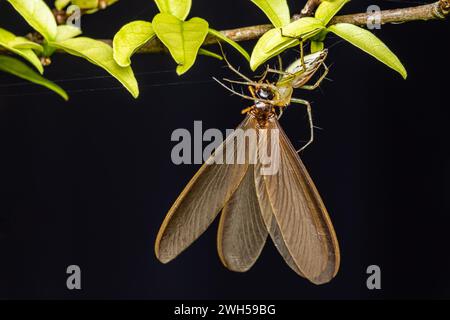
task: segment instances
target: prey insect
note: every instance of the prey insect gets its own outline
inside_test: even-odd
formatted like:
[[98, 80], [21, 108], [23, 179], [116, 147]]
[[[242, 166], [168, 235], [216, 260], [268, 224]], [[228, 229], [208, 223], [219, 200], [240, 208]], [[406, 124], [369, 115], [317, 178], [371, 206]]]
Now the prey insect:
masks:
[[[294, 148], [281, 127], [278, 118], [281, 111], [293, 102], [303, 103], [303, 100], [292, 98], [293, 88], [305, 86], [326, 58], [326, 50], [300, 59], [283, 71], [267, 69], [261, 80], [256, 83], [233, 69], [244, 79], [233, 83], [248, 85], [250, 95], [236, 94], [255, 102], [252, 106], [244, 110], [246, 117], [235, 132], [218, 148], [187, 185], [165, 217], [156, 239], [155, 248], [156, 255], [161, 262], [166, 263], [172, 260], [193, 243], [209, 226], [221, 211], [217, 240], [217, 247], [220, 259], [224, 266], [230, 270], [243, 273], [252, 267], [260, 255], [269, 235], [289, 267], [299, 275], [316, 284], [328, 283], [336, 274], [339, 268], [340, 258], [338, 242], [329, 216], [321, 198], [313, 182]], [[262, 156], [266, 151], [270, 145], [270, 154], [276, 154], [277, 170], [268, 173], [263, 171], [265, 164]], [[243, 139], [240, 143], [234, 143], [239, 139], [238, 132], [256, 131], [257, 141]], [[276, 83], [265, 82], [264, 78], [270, 73], [275, 73], [280, 76]], [[224, 157], [235, 160], [244, 152], [246, 161], [238, 162], [223, 161]]]
[[[245, 95], [237, 92], [216, 79], [223, 87], [245, 99], [267, 103], [279, 108], [279, 119], [283, 113], [284, 109], [293, 103], [305, 105], [307, 109], [308, 118], [310, 129], [310, 138], [306, 144], [299, 150], [299, 152], [307, 148], [314, 140], [314, 128], [311, 105], [309, 101], [293, 97], [294, 89], [300, 88], [306, 90], [316, 90], [330, 71], [324, 62], [328, 53], [326, 49], [306, 56], [303, 55], [303, 46], [301, 46], [301, 57], [290, 65], [286, 70], [282, 71], [282, 66], [281, 59], [279, 60], [280, 70], [267, 68], [262, 77], [258, 82], [254, 82], [238, 71], [227, 61], [229, 67], [236, 73], [246, 81], [239, 81], [224, 79], [227, 83], [248, 85], [251, 96]], [[277, 82], [272, 84], [263, 82], [269, 73], [278, 74], [279, 78]], [[315, 83], [311, 85], [307, 84], [322, 65], [325, 70]], [[266, 97], [262, 90], [262, 97], [257, 95], [257, 91], [263, 89], [273, 93], [270, 97]], [[245, 114], [251, 107], [243, 110]]]

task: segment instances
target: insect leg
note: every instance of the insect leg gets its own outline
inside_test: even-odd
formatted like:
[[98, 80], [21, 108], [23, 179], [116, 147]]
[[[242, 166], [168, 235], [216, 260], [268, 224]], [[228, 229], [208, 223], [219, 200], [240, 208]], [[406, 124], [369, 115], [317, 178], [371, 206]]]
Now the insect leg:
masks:
[[310, 138], [308, 142], [300, 149], [296, 152], [300, 152], [302, 151], [311, 144], [314, 140], [314, 128], [313, 121], [311, 104], [306, 100], [295, 98], [291, 98], [291, 103], [296, 103], [305, 105], [307, 109], [308, 117], [310, 128]]
[[296, 74], [280, 70], [268, 69], [268, 72], [279, 75], [279, 79], [278, 80], [277, 85], [280, 85], [287, 82], [288, 83], [293, 79], [295, 78]]
[[[255, 96], [251, 97], [247, 95], [245, 95], [236, 91], [232, 88], [229, 87], [219, 80], [217, 78], [213, 77], [213, 79], [217, 82], [223, 87], [234, 94], [245, 99], [255, 101], [263, 102], [271, 104], [273, 104], [273, 101], [269, 100], [256, 98]], [[262, 84], [262, 86], [271, 87], [270, 85]], [[255, 92], [251, 91], [252, 95], [254, 95], [254, 93]]]
[[279, 109], [279, 113], [277, 119], [280, 120], [283, 115], [284, 111], [283, 108], [280, 107]]
[[262, 83], [266, 78], [269, 72], [270, 67], [268, 64], [265, 70], [261, 75], [260, 75], [256, 77], [260, 78], [259, 82]]
[[271, 73], [278, 74], [282, 76], [295, 76], [295, 74], [281, 70], [277, 70], [269, 68], [267, 70], [268, 74], [269, 72]]
[[323, 63], [324, 68], [325, 70], [322, 76], [318, 79], [316, 83], [312, 85], [305, 85], [299, 88], [303, 89], [308, 90], [313, 90], [317, 88], [322, 82], [325, 79], [329, 72], [329, 68], [327, 67], [325, 63]]
[[255, 101], [255, 99], [254, 98], [240, 93], [236, 91], [229, 87], [219, 80], [217, 78], [213, 77], [213, 79], [217, 82], [223, 87], [234, 94], [235, 94], [245, 99]]
[[294, 37], [283, 33], [283, 28], [280, 29], [281, 35], [283, 37], [294, 39], [296, 39], [300, 41], [300, 58], [302, 67], [306, 70], [306, 65], [304, 61], [304, 56], [303, 39], [300, 37]]
[[278, 65], [279, 69], [277, 70], [282, 71], [283, 69], [283, 64], [282, 59], [280, 55], [277, 56], [279, 67]]
[[301, 64], [303, 68], [303, 70], [306, 70], [306, 65], [304, 59], [304, 54], [303, 41], [301, 41], [300, 44], [300, 58]]
[[253, 106], [249, 107], [248, 107], [242, 110], [241, 113], [242, 114], [246, 114], [247, 113], [255, 107]]
[[[284, 72], [283, 69], [283, 65], [282, 60], [280, 55], [277, 56], [278, 62], [278, 70], [270, 68], [270, 65], [267, 65], [266, 69], [262, 75], [261, 74], [259, 82], [263, 82], [266, 78], [269, 73], [280, 74], [280, 75], [284, 75], [288, 74]], [[278, 78], [280, 79], [283, 77], [281, 76]]]
[[227, 64], [227, 65], [230, 69], [231, 70], [247, 81], [252, 82], [252, 80], [251, 79], [247, 77], [234, 67], [233, 66], [228, 60], [223, 50], [222, 44], [218, 40], [218, 44], [220, 48], [222, 55], [224, 59]]
[[[252, 81], [250, 82], [241, 81], [231, 80], [226, 78], [222, 80], [229, 82], [230, 83], [253, 86], [256, 87], [259, 87], [268, 88], [272, 90], [277, 90], [277, 87], [273, 85], [270, 83], [257, 83]], [[259, 100], [262, 101], [266, 101], [264, 100]]]
[[249, 82], [247, 81], [231, 80], [233, 79], [224, 78], [223, 80], [230, 83], [237, 84], [253, 86], [257, 86], [260, 84], [258, 83], [253, 81]]
[[256, 101], [257, 99], [254, 87], [250, 85], [249, 84], [248, 89], [250, 92], [252, 96], [255, 100]]

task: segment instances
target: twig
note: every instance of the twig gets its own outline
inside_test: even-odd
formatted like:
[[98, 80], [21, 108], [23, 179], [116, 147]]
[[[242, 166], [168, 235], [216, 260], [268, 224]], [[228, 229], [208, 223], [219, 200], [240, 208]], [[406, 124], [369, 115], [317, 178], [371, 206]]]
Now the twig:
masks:
[[295, 20], [302, 17], [311, 16], [313, 15], [316, 9], [319, 5], [321, 1], [322, 0], [308, 0], [304, 7], [299, 15], [296, 15], [292, 18]]
[[[431, 4], [414, 7], [381, 11], [381, 24], [392, 23], [399, 23], [412, 21], [445, 19], [448, 15], [450, 10], [450, 0], [441, 0]], [[239, 42], [257, 39], [274, 27], [271, 25], [257, 25], [255, 26], [245, 27], [220, 31], [226, 36], [234, 41]], [[336, 16], [329, 24], [344, 23], [349, 23], [361, 26], [366, 25], [370, 18], [370, 14], [365, 13], [353, 14], [341, 16]], [[166, 51], [165, 47], [156, 38], [141, 48], [138, 52], [143, 53], [157, 53]], [[294, 16], [294, 19], [298, 19], [303, 16], [313, 14], [319, 2], [318, 0], [309, 0], [302, 11], [301, 15]], [[217, 40], [213, 37], [208, 37], [205, 41], [205, 45], [215, 44]], [[106, 40], [107, 44], [112, 42]]]
[[[386, 10], [381, 12], [381, 24], [394, 23], [401, 23], [422, 20], [433, 20], [444, 19], [449, 15], [450, 7], [450, 0], [441, 0], [430, 4], [400, 9]], [[370, 18], [370, 14], [363, 13], [361, 14], [353, 14], [334, 17], [330, 23], [332, 24], [343, 23], [348, 23], [362, 26], [366, 25]]]
[[[393, 23], [397, 24], [407, 22], [416, 21], [437, 20], [444, 19], [449, 15], [450, 9], [450, 0], [441, 0], [430, 4], [413, 7], [389, 10], [384, 10], [380, 12], [381, 24]], [[220, 31], [226, 36], [234, 41], [239, 42], [257, 39], [274, 27], [269, 24], [265, 25], [259, 25], [226, 30]], [[364, 26], [371, 20], [371, 15], [367, 13], [361, 13], [338, 16], [334, 17], [329, 24], [343, 23], [347, 23]], [[165, 47], [158, 39], [154, 39], [142, 47], [138, 52], [147, 54], [154, 53], [160, 53], [168, 51]], [[294, 20], [309, 15], [313, 14], [320, 0], [309, 0], [300, 14], [293, 17]], [[205, 41], [204, 45], [209, 45], [217, 43], [217, 38], [209, 36]], [[112, 40], [100, 40], [110, 45], [112, 44]], [[6, 52], [4, 49], [0, 48], [0, 53]]]
[[[385, 10], [380, 12], [381, 24], [394, 23], [399, 23], [424, 20], [435, 20], [444, 19], [449, 15], [450, 7], [450, 0], [441, 0], [430, 4], [412, 7], [390, 10]], [[269, 24], [264, 25], [259, 25], [226, 30], [221, 31], [222, 34], [237, 42], [252, 40], [260, 38], [266, 32], [274, 27]], [[367, 13], [361, 13], [359, 14], [353, 14], [338, 16], [333, 18], [330, 24], [343, 23], [348, 23], [366, 27], [368, 21], [371, 21], [371, 15]], [[158, 39], [154, 39], [141, 48], [138, 53], [157, 53], [164, 52], [167, 50]], [[300, 14], [293, 17], [294, 21], [304, 16], [313, 14], [317, 6], [321, 2], [318, 0], [309, 0]], [[205, 41], [204, 45], [209, 45], [217, 43], [217, 39], [213, 37], [208, 37]], [[103, 40], [110, 44], [111, 40]]]

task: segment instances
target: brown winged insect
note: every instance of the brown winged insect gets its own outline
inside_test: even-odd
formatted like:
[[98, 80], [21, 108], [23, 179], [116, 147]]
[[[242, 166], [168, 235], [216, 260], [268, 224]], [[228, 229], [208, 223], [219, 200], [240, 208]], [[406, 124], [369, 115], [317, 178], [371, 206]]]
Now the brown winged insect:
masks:
[[[327, 211], [313, 182], [294, 148], [278, 122], [283, 109], [292, 103], [306, 104], [311, 126], [311, 138], [307, 145], [312, 142], [313, 131], [310, 105], [307, 101], [291, 97], [295, 88], [315, 89], [329, 72], [324, 62], [328, 52], [325, 50], [299, 58], [284, 71], [268, 68], [260, 81], [254, 82], [229, 65], [231, 69], [242, 77], [244, 81], [223, 80], [249, 86], [249, 96], [234, 91], [222, 83], [227, 89], [246, 99], [254, 101], [254, 105], [242, 111], [247, 115], [240, 125], [212, 155], [191, 180], [175, 202], [165, 218], [157, 236], [155, 247], [156, 255], [161, 262], [168, 263], [193, 243], [209, 226], [221, 211], [217, 242], [218, 253], [225, 267], [235, 272], [244, 272], [250, 269], [258, 258], [269, 235], [287, 264], [298, 274], [316, 284], [328, 283], [338, 272], [340, 261], [339, 245]], [[314, 85], [306, 85], [321, 66], [325, 67], [325, 72]], [[269, 73], [279, 74], [278, 82], [272, 83], [264, 80]], [[273, 163], [267, 162], [269, 152]]]

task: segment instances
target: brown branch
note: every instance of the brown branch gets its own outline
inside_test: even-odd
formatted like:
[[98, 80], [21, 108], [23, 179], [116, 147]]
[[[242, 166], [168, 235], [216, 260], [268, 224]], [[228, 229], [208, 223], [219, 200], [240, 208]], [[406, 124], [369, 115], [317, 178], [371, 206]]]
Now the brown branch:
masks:
[[[401, 23], [413, 21], [438, 20], [444, 19], [449, 15], [450, 9], [450, 0], [441, 0], [430, 4], [412, 7], [390, 10], [384, 10], [380, 12], [381, 24], [394, 23]], [[239, 42], [257, 39], [274, 27], [269, 24], [265, 25], [259, 25], [226, 30], [220, 31], [226, 36], [234, 41]], [[364, 26], [371, 20], [371, 15], [366, 13], [361, 13], [338, 16], [334, 17], [329, 24], [343, 23], [347, 23]], [[141, 53], [155, 53], [168, 52], [164, 45], [158, 39], [154, 39], [142, 47], [138, 52]], [[294, 20], [306, 16], [313, 14], [320, 0], [308, 0], [308, 1], [301, 13], [293, 17]], [[217, 38], [208, 36], [204, 44], [209, 45], [217, 43]], [[111, 45], [112, 40], [100, 40]], [[0, 48], [0, 53], [5, 53], [4, 49]]]
[[[381, 24], [394, 23], [400, 23], [414, 21], [437, 20], [444, 19], [449, 15], [450, 9], [450, 0], [441, 0], [430, 4], [412, 7], [390, 10], [384, 10], [380, 12]], [[237, 42], [252, 40], [260, 38], [266, 32], [274, 27], [269, 24], [264, 25], [259, 25], [226, 30], [220, 31], [227, 37]], [[336, 16], [331, 20], [330, 24], [343, 23], [348, 23], [363, 26], [367, 25], [368, 21], [371, 21], [371, 15], [366, 13], [354, 14]], [[149, 42], [138, 51], [140, 53], [158, 53], [167, 51], [158, 39]], [[321, 0], [309, 0], [300, 14], [293, 17], [294, 21], [295, 20], [308, 15], [312, 15]], [[217, 39], [209, 36], [205, 41], [205, 45], [215, 44]], [[108, 40], [104, 40], [108, 43], [112, 43]]]
[[[266, 24], [264, 25], [259, 25], [226, 30], [221, 31], [225, 36], [237, 42], [252, 40], [259, 38], [268, 31], [274, 27], [270, 24]], [[158, 53], [167, 51], [167, 49], [158, 39], [154, 39], [141, 48], [137, 53]], [[291, 20], [296, 20], [302, 17], [309, 16], [313, 15], [317, 7], [322, 0], [308, 0], [300, 14], [294, 16]], [[217, 38], [213, 36], [208, 36], [205, 41], [203, 45], [211, 45], [217, 43]], [[103, 40], [109, 44], [111, 44], [111, 41], [107, 40]]]
[[[450, 0], [441, 0], [430, 4], [400, 9], [387, 10], [381, 11], [381, 24], [394, 23], [401, 23], [422, 20], [433, 20], [444, 19], [448, 16], [450, 9]], [[353, 14], [334, 17], [330, 23], [332, 24], [343, 23], [348, 23], [363, 26], [367, 24], [371, 16], [365, 12], [361, 14]]]
[[296, 19], [307, 16], [312, 16], [317, 8], [321, 2], [321, 0], [308, 0], [304, 7], [299, 15], [294, 16], [294, 19]]

